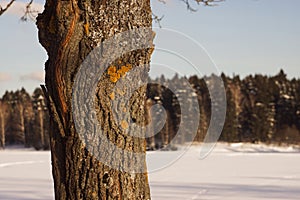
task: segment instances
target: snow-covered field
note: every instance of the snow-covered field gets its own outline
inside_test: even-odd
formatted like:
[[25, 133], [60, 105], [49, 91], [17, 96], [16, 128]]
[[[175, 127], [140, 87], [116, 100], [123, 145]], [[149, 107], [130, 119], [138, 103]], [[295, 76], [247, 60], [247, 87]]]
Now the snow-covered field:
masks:
[[[174, 200], [208, 200], [214, 199], [243, 200], [298, 200], [300, 197], [300, 150], [296, 148], [271, 147], [263, 145], [237, 144], [228, 145], [219, 143], [212, 153], [204, 159], [199, 159], [200, 151], [200, 146], [193, 146], [179, 159], [174, 163], [157, 171], [151, 172], [149, 176], [151, 187], [152, 199], [157, 200], [171, 199]], [[0, 151], [0, 200], [18, 200], [53, 199], [53, 187], [50, 169], [50, 152], [38, 152], [33, 150], [15, 149], [9, 149], [4, 151]], [[166, 160], [179, 152], [150, 152], [148, 158], [149, 164], [149, 168], [162, 160]]]

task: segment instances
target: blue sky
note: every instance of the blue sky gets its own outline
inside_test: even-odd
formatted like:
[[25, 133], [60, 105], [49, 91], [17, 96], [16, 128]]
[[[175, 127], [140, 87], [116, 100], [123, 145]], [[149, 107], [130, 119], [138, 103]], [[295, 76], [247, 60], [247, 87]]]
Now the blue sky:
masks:
[[[166, 29], [171, 29], [188, 36], [198, 43], [195, 47], [191, 44], [191, 48], [183, 47], [193, 40], [187, 42], [179, 36], [175, 39], [158, 34], [154, 44], [159, 47], [159, 41], [167, 42], [171, 51], [180, 48], [185, 49], [184, 56], [193, 61], [193, 65], [198, 65], [202, 74], [206, 73], [201, 67], [200, 60], [210, 59], [206, 53], [210, 56], [211, 62], [216, 64], [219, 70], [229, 75], [238, 74], [242, 76], [258, 73], [273, 75], [283, 68], [290, 77], [300, 78], [300, 11], [300, 1], [296, 0], [228, 0], [215, 7], [196, 7], [198, 11], [194, 13], [186, 10], [184, 3], [178, 0], [167, 0], [167, 4], [162, 4], [156, 0], [152, 0], [153, 11], [159, 16], [164, 15], [161, 25]], [[36, 28], [34, 23], [23, 23], [19, 21], [22, 11], [21, 1], [7, 13], [0, 17], [0, 36], [1, 40], [0, 67], [0, 95], [6, 90], [15, 90], [23, 86], [30, 92], [42, 82], [44, 65], [47, 55], [38, 42]], [[172, 66], [175, 72], [188, 75], [196, 73], [194, 69], [188, 63], [173, 57], [169, 54], [157, 51], [153, 56], [153, 63]], [[167, 71], [153, 65], [152, 74], [167, 73]], [[37, 1], [37, 7], [41, 7], [42, 1]], [[202, 53], [197, 49], [200, 45], [203, 49]]]

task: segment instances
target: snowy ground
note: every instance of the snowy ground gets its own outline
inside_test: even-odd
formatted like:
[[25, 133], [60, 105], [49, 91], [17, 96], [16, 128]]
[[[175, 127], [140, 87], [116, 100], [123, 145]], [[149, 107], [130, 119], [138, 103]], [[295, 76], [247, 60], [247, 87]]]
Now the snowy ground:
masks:
[[[218, 144], [214, 151], [204, 160], [199, 159], [200, 146], [193, 146], [179, 159], [174, 163], [159, 170], [150, 173], [149, 177], [151, 186], [152, 200], [158, 200], [170, 199], [175, 200], [209, 200], [213, 199], [232, 200], [298, 200], [300, 196], [300, 150], [296, 148], [281, 148], [262, 145], [236, 144], [229, 145], [223, 144]], [[16, 200], [53, 199], [53, 189], [52, 180], [50, 172], [50, 152], [37, 152], [32, 150], [16, 149], [8, 149], [10, 150], [0, 151], [0, 200]], [[150, 152], [148, 156], [149, 164], [150, 169], [162, 160], [167, 160], [179, 152]]]

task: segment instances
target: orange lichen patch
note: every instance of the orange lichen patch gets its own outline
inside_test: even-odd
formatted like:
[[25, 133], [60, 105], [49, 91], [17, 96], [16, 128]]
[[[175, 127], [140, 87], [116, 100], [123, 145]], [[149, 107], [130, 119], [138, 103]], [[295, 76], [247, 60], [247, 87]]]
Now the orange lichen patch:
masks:
[[116, 70], [116, 66], [111, 66], [108, 68], [108, 72], [107, 72], [110, 77], [110, 80], [114, 83], [116, 82], [122, 77], [130, 70], [132, 69], [132, 65], [130, 64], [125, 65], [127, 66], [121, 66], [120, 69]]
[[113, 92], [110, 94], [109, 95], [110, 99], [114, 100], [115, 98], [115, 93]]
[[84, 29], [87, 36], [89, 33], [89, 23], [88, 22], [84, 24]]
[[122, 78], [130, 69], [131, 71], [132, 67], [130, 64], [125, 65], [127, 66], [121, 66], [121, 67], [118, 71], [118, 72]]
[[108, 74], [110, 75], [114, 73], [116, 73], [116, 66], [110, 66], [108, 69]]
[[124, 120], [120, 122], [122, 123], [120, 124], [123, 129], [128, 129], [129, 126], [128, 123]]
[[114, 77], [110, 77], [111, 82], [116, 83], [118, 80], [118, 78]]
[[120, 78], [120, 74], [116, 73], [112, 73], [111, 72], [110, 77], [111, 82], [116, 83]]

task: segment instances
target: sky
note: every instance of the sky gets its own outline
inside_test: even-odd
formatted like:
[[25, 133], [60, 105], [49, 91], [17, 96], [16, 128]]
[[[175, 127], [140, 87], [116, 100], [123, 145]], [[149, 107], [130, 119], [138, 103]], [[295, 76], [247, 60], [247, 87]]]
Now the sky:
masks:
[[[158, 16], [165, 16], [161, 22], [162, 28], [155, 28], [156, 37], [154, 42], [156, 49], [152, 57], [152, 63], [151, 75], [156, 76], [163, 74], [167, 76], [176, 73], [183, 75], [190, 75], [195, 74], [200, 75], [223, 72], [229, 76], [236, 75], [244, 76], [259, 73], [267, 75], [276, 75], [281, 68], [286, 72], [289, 78], [300, 78], [300, 11], [300, 0], [227, 0], [214, 7], [204, 7], [191, 4], [197, 8], [197, 12], [188, 11], [184, 3], [179, 0], [166, 0], [166, 5], [156, 0], [151, 0], [153, 12]], [[24, 2], [21, 0], [16, 2], [10, 10], [0, 17], [0, 44], [1, 48], [0, 59], [0, 96], [6, 90], [15, 90], [24, 87], [31, 92], [43, 82], [44, 72], [44, 64], [47, 59], [47, 54], [38, 41], [37, 30], [34, 22], [23, 23], [19, 20], [24, 9]], [[35, 0], [35, 10], [43, 10], [43, 1]], [[159, 26], [154, 23], [154, 28]], [[2, 6], [4, 1], [0, 0]]]

